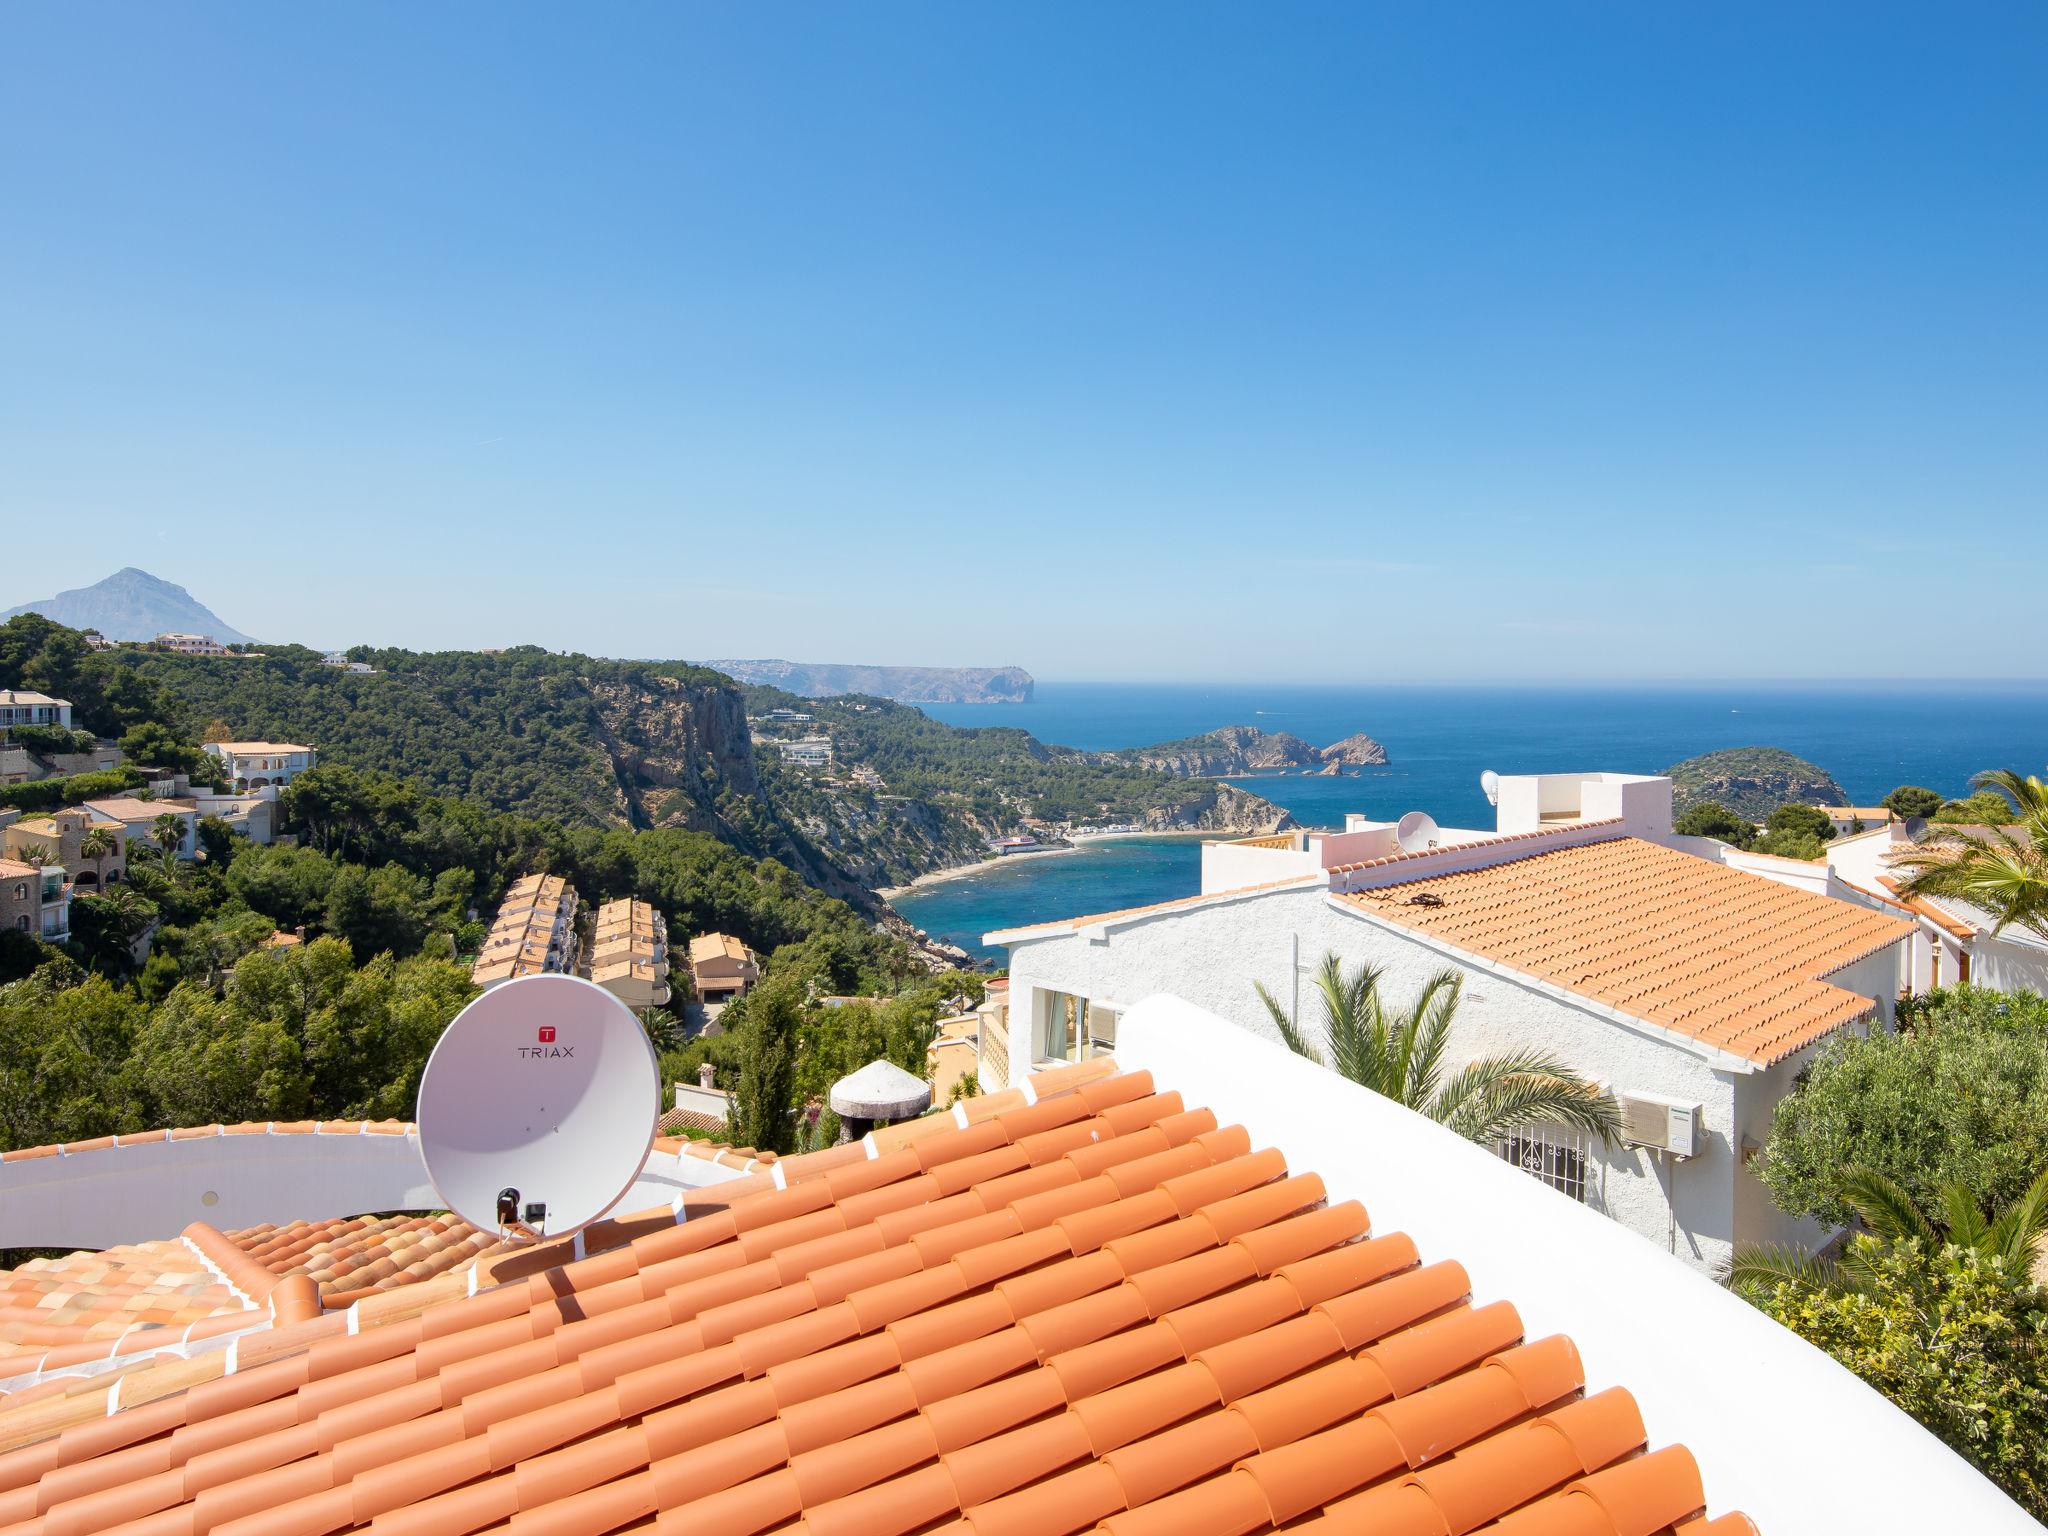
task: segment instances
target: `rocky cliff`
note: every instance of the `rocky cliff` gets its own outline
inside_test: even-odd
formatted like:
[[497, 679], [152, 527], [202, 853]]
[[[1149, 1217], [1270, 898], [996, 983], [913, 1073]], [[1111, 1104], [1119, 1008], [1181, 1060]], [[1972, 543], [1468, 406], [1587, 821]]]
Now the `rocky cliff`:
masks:
[[1128, 763], [1183, 777], [1216, 778], [1287, 769], [1330, 771], [1344, 767], [1387, 763], [1385, 747], [1369, 736], [1359, 732], [1327, 747], [1318, 747], [1289, 732], [1268, 732], [1253, 726], [1234, 725], [1188, 738], [1123, 751], [1077, 754], [1090, 761]]
[[1173, 807], [1147, 811], [1143, 823], [1148, 829], [1162, 831], [1193, 830], [1252, 835], [1290, 830], [1300, 825], [1289, 812], [1255, 795], [1228, 784], [1212, 784], [1200, 798]]

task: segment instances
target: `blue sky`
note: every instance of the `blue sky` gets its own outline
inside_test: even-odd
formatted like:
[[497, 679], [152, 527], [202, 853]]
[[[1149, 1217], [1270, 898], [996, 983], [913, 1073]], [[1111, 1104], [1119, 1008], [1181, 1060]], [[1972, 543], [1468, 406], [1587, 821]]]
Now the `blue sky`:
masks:
[[1022, 664], [1047, 677], [1405, 681], [1732, 677], [2041, 676], [2048, 448], [2048, 16], [2040, 6], [918, 6], [50, 5], [0, 15], [0, 607], [135, 564], [185, 584], [243, 630], [315, 643], [542, 644], [619, 654]]

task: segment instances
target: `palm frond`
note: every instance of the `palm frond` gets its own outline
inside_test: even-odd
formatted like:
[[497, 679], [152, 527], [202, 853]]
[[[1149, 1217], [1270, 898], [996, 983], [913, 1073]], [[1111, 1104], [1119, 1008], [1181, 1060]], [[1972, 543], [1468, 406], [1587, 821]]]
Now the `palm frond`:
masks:
[[1255, 982], [1255, 989], [1285, 1043], [1291, 1051], [1314, 1062], [1319, 1066], [1326, 1065], [1320, 1051], [1299, 1028], [1296, 1022], [1272, 996], [1263, 983]]
[[1992, 1255], [2004, 1258], [2010, 1270], [2023, 1274], [2031, 1272], [2037, 1248], [2048, 1229], [2048, 1171], [2043, 1171], [2020, 1198], [1998, 1215], [1987, 1231], [1984, 1245]]
[[1611, 1142], [1620, 1129], [1618, 1110], [1610, 1098], [1559, 1059], [1543, 1051], [1528, 1049], [1473, 1062], [1452, 1077], [1427, 1110], [1432, 1117], [1469, 1139], [1486, 1144], [1536, 1121], [1555, 1121]]
[[1425, 1105], [1433, 1099], [1441, 1083], [1442, 1065], [1450, 1031], [1462, 994], [1463, 973], [1448, 967], [1433, 976], [1403, 1018], [1401, 1027], [1405, 1042], [1402, 1072], [1404, 1101], [1412, 1105]]
[[1901, 1185], [1873, 1169], [1860, 1165], [1850, 1165], [1843, 1170], [1840, 1185], [1841, 1198], [1853, 1209], [1872, 1232], [1889, 1242], [1916, 1237], [1929, 1242], [1940, 1241], [1935, 1228], [1910, 1195]]
[[1770, 1289], [1785, 1286], [1823, 1291], [1833, 1291], [1845, 1288], [1845, 1279], [1840, 1266], [1831, 1260], [1789, 1246], [1746, 1244], [1736, 1247], [1730, 1263], [1726, 1284], [1735, 1289], [1754, 1287]]
[[1331, 1066], [1348, 1080], [1382, 1093], [1389, 1092], [1385, 1079], [1385, 1047], [1378, 999], [1379, 967], [1365, 965], [1347, 977], [1338, 954], [1331, 952], [1324, 957], [1317, 974], [1316, 987], [1323, 1003]]
[[1974, 1191], [1962, 1183], [1952, 1182], [1942, 1187], [1937, 1196], [1943, 1215], [1946, 1240], [1958, 1247], [1976, 1249], [1984, 1245], [1992, 1225], [1986, 1220]]

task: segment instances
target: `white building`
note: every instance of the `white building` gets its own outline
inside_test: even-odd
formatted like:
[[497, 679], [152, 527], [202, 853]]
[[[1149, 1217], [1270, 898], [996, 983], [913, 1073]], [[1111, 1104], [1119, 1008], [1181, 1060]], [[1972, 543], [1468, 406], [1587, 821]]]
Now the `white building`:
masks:
[[989, 934], [1011, 952], [1006, 1081], [1017, 1081], [1039, 1064], [1114, 1050], [1123, 1009], [1153, 992], [1179, 996], [1263, 1037], [1277, 1034], [1254, 988], [1260, 982], [1312, 1032], [1319, 1019], [1312, 977], [1325, 953], [1383, 970], [1383, 995], [1399, 1005], [1447, 966], [1463, 973], [1464, 996], [1451, 1037], [1451, 1065], [1528, 1046], [1549, 1050], [1621, 1098], [1633, 1139], [1612, 1149], [1548, 1126], [1496, 1149], [1703, 1270], [1721, 1267], [1738, 1241], [1818, 1242], [1824, 1233], [1780, 1214], [1747, 1164], [1768, 1133], [1772, 1110], [1817, 1044], [1839, 1029], [1888, 1025], [1906, 977], [1911, 927], [1896, 916], [1759, 878], [1721, 863], [1718, 843], [1672, 835], [1669, 779], [1591, 773], [1501, 779], [1496, 830], [1441, 829], [1423, 818], [1400, 830], [1355, 818], [1345, 831], [1230, 840], [1204, 846], [1202, 893], [1178, 901]]
[[156, 635], [154, 644], [180, 654], [199, 656], [225, 656], [231, 654], [228, 647], [216, 641], [213, 636], [181, 632], [169, 632]]
[[176, 816], [182, 825], [182, 837], [173, 851], [177, 859], [191, 860], [197, 852], [198, 805], [192, 800], [169, 798], [142, 799], [134, 795], [86, 801], [81, 807], [98, 823], [114, 828], [123, 839], [125, 860], [132, 864], [137, 857], [153, 854], [160, 858], [165, 850], [155, 839], [155, 826], [164, 815]]
[[68, 701], [30, 690], [0, 689], [0, 728], [16, 726], [45, 726], [72, 729], [72, 703]]
[[[1905, 897], [1901, 890], [1912, 871], [1899, 862], [1910, 855], [1939, 848], [1923, 839], [1916, 844], [1906, 823], [1895, 823], [1826, 844], [1825, 868], [1832, 893], [1896, 912], [1914, 922], [1917, 932], [1912, 961], [1912, 987], [1916, 992], [1959, 983], [2048, 994], [2048, 941], [2017, 924], [1996, 933], [1997, 916], [1986, 909], [1955, 897]], [[1993, 828], [1958, 828], [1985, 838], [1993, 836]], [[2024, 838], [2022, 827], [2003, 829]]]
[[221, 762], [224, 772], [237, 792], [281, 789], [300, 774], [312, 769], [316, 763], [314, 748], [299, 744], [263, 741], [229, 741], [206, 744], [204, 750]]
[[800, 766], [813, 767], [828, 767], [832, 761], [832, 746], [828, 737], [812, 736], [777, 744], [779, 755], [784, 763]]

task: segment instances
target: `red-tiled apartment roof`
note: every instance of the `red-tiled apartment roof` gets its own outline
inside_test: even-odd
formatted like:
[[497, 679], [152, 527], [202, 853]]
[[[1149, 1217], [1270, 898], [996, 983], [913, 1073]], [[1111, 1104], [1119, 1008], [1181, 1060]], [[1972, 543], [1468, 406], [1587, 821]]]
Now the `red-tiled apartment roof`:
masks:
[[1338, 898], [1359, 910], [1765, 1066], [1872, 1012], [1870, 999], [1821, 979], [1912, 935], [1912, 925], [1852, 903], [1807, 892], [1645, 840], [1620, 837], [1538, 853], [1511, 861], [1348, 893]]
[[1102, 1530], [1118, 1536], [1217, 1536], [1298, 1525], [1337, 1531], [1464, 1533], [1500, 1520], [1502, 1536], [1733, 1536], [1754, 1529], [1739, 1514], [1706, 1521], [1699, 1472], [1682, 1446], [1650, 1450], [1632, 1397], [1620, 1387], [1587, 1394], [1583, 1364], [1566, 1338], [1528, 1339], [1510, 1302], [1474, 1297], [1462, 1266], [1369, 1226], [1365, 1210], [1149, 1079], [1097, 1061], [721, 1185], [687, 1192], [677, 1204], [363, 1299], [347, 1311], [248, 1332], [223, 1349], [42, 1385], [0, 1402], [0, 1530], [161, 1536], [304, 1536], [366, 1528], [397, 1536], [493, 1531], [1009, 1536]]

